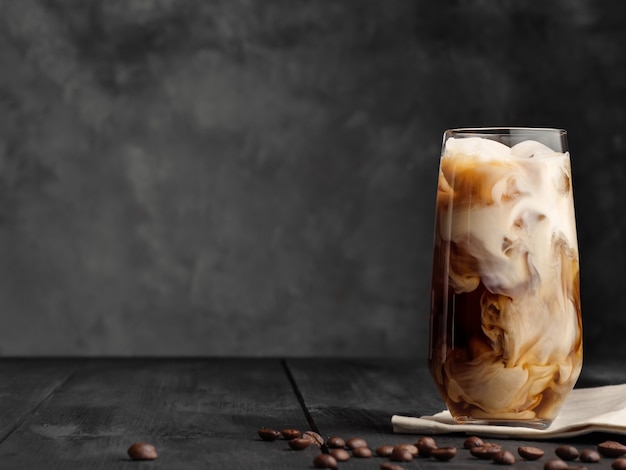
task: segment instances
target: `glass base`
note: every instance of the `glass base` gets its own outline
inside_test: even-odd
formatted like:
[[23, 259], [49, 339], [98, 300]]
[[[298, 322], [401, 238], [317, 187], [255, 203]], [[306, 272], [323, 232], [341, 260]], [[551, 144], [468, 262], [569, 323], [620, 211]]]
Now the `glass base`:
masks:
[[465, 416], [454, 417], [455, 421], [460, 424], [484, 425], [499, 426], [522, 427], [537, 429], [546, 429], [552, 424], [552, 420], [545, 419], [523, 420], [492, 419], [487, 419], [481, 418], [481, 419]]

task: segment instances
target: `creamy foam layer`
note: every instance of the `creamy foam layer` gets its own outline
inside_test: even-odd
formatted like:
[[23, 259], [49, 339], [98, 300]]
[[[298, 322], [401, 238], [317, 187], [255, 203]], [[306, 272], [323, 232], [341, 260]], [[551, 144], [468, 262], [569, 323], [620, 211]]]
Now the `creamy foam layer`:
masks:
[[481, 286], [487, 290], [480, 299], [482, 337], [472, 339], [461, 360], [454, 353], [445, 359], [442, 378], [450, 400], [476, 405], [475, 413], [493, 417], [533, 419], [535, 409], [547, 393], [568, 394], [580, 372], [582, 351], [578, 283], [578, 257], [569, 154], [556, 152], [538, 142], [528, 140], [511, 147], [491, 140], [473, 137], [447, 140], [441, 161], [437, 205], [440, 243], [451, 247], [448, 272], [450, 285], [456, 294], [471, 293]]

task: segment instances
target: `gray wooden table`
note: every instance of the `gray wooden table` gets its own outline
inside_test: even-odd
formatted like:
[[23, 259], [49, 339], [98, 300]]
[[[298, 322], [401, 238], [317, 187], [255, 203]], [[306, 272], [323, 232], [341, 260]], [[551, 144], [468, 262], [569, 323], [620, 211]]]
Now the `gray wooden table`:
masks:
[[[0, 469], [198, 469], [205, 468], [252, 469], [313, 469], [312, 460], [321, 451], [313, 446], [301, 451], [292, 451], [284, 440], [265, 442], [256, 435], [259, 428], [314, 430], [325, 436], [364, 437], [372, 447], [416, 441], [419, 436], [393, 435], [389, 418], [394, 414], [422, 415], [440, 411], [443, 407], [422, 361], [391, 360], [303, 359], [190, 359], [0, 359]], [[543, 448], [547, 455], [538, 462], [517, 461], [514, 468], [542, 468], [559, 444], [572, 443], [581, 449], [590, 448], [607, 439], [626, 441], [626, 436], [591, 434], [570, 440], [537, 442], [490, 439], [513, 451], [520, 445], [531, 445]], [[626, 370], [616, 364], [585, 365], [579, 387], [626, 382]], [[420, 457], [402, 466], [406, 468], [493, 468], [493, 464], [475, 459], [466, 451], [460, 451], [455, 459], [446, 463]], [[149, 441], [157, 447], [159, 459], [147, 462], [130, 461], [126, 449], [135, 441]], [[369, 459], [353, 459], [340, 465], [341, 469], [378, 469], [386, 459], [376, 457]], [[436, 436], [439, 444], [461, 447], [466, 435]], [[586, 465], [592, 468], [609, 468], [612, 460], [604, 459], [599, 463]]]

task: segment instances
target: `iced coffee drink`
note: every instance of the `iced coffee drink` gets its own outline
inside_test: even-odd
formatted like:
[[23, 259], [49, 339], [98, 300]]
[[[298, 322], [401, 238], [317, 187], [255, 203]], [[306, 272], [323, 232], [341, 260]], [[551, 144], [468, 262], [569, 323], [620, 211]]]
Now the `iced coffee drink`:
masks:
[[457, 421], [544, 427], [551, 423], [578, 378], [582, 365], [582, 333], [579, 282], [579, 267], [570, 164], [565, 131], [553, 129], [460, 129], [446, 132], [441, 156], [436, 205], [429, 361], [431, 373], [451, 413]]

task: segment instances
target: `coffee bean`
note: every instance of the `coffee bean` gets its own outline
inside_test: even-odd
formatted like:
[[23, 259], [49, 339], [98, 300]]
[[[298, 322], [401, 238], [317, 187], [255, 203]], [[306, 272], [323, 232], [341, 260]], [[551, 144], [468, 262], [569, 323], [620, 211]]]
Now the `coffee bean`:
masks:
[[502, 449], [500, 445], [494, 444], [485, 443], [484, 445], [476, 447], [470, 448], [470, 453], [474, 456], [480, 459], [487, 460], [492, 460], [496, 454], [498, 454]]
[[316, 445], [320, 447], [325, 444], [324, 443], [324, 439], [317, 433], [313, 431], [307, 431], [302, 434], [302, 438], [309, 439]]
[[368, 458], [372, 457], [372, 450], [367, 447], [357, 447], [353, 449], [352, 454], [354, 457], [361, 458]]
[[511, 465], [515, 462], [515, 458], [514, 456], [510, 451], [504, 450], [505, 451], [501, 451], [493, 457], [493, 459], [494, 463], [502, 465]]
[[614, 470], [626, 470], [626, 458], [616, 458], [612, 463], [611, 468]]
[[281, 433], [273, 429], [267, 428], [261, 428], [258, 430], [258, 434], [261, 438], [262, 439], [266, 441], [273, 441], [279, 438]]
[[340, 448], [336, 448], [332, 450], [331, 449], [330, 454], [339, 462], [341, 462], [346, 461], [350, 459], [350, 454], [344, 449]]
[[385, 462], [380, 464], [380, 470], [406, 470], [402, 466], [389, 462]]
[[418, 449], [419, 455], [423, 457], [430, 457], [432, 450], [437, 448], [435, 440], [431, 437], [421, 437], [415, 444]]
[[376, 449], [376, 454], [381, 457], [389, 457], [393, 451], [394, 447], [395, 446], [389, 445], [384, 445], [377, 448]]
[[592, 449], [584, 449], [580, 454], [579, 458], [582, 462], [589, 463], [595, 463], [599, 462], [601, 458], [600, 454], [596, 451]]
[[337, 460], [332, 456], [328, 454], [318, 454], [313, 461], [313, 465], [317, 468], [321, 468], [336, 469], [338, 465]]
[[133, 444], [128, 448], [127, 452], [130, 458], [134, 460], [155, 460], [158, 456], [156, 450], [154, 446], [148, 443], [138, 442]]
[[355, 437], [346, 441], [346, 445], [349, 449], [353, 450], [358, 447], [368, 447], [368, 443], [363, 439], [361, 438]]
[[301, 433], [299, 430], [293, 429], [286, 429], [281, 431], [281, 433], [284, 439], [289, 440], [301, 437]]
[[455, 447], [439, 447], [431, 450], [431, 456], [440, 461], [446, 461], [450, 460], [456, 456], [457, 450]]
[[613, 458], [620, 457], [626, 453], [626, 446], [618, 442], [614, 441], [606, 441], [597, 445], [597, 449], [602, 456]]
[[579, 457], [579, 452], [577, 448], [573, 446], [566, 445], [562, 445], [555, 449], [555, 454], [563, 460], [568, 461], [574, 460]]
[[476, 436], [471, 436], [464, 440], [463, 447], [466, 449], [470, 449], [476, 447], [480, 447], [484, 445], [484, 443], [482, 439]]
[[537, 460], [544, 456], [544, 452], [542, 449], [534, 447], [527, 446], [518, 447], [518, 454], [523, 458], [527, 460]]
[[564, 470], [568, 468], [568, 464], [564, 461], [559, 459], [554, 459], [547, 461], [544, 465], [544, 470]]
[[405, 449], [409, 451], [413, 457], [418, 456], [419, 452], [418, 448], [414, 445], [410, 444], [399, 444], [395, 446], [397, 448], [401, 448]]
[[411, 453], [407, 450], [403, 448], [399, 448], [395, 447], [394, 448], [390, 456], [391, 460], [398, 462], [409, 462], [413, 460], [413, 457]]
[[326, 445], [331, 448], [344, 448], [346, 444], [344, 439], [340, 437], [336, 436], [330, 436], [326, 441]]
[[311, 439], [303, 438], [295, 438], [288, 441], [288, 443], [289, 447], [295, 450], [301, 450], [305, 449], [310, 446], [313, 442]]

